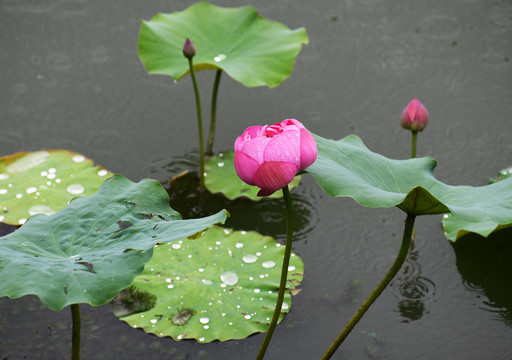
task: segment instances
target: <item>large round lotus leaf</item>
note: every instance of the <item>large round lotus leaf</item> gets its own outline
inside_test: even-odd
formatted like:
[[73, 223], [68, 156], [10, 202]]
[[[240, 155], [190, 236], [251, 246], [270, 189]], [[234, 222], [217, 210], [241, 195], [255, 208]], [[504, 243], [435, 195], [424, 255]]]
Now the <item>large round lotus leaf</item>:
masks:
[[189, 64], [182, 51], [186, 38], [190, 38], [196, 48], [196, 54], [193, 59], [195, 70], [212, 69], [222, 69], [234, 79], [249, 87], [265, 85], [272, 88], [277, 86], [290, 76], [297, 56], [303, 44], [309, 41], [304, 27], [292, 31], [282, 24], [262, 18], [252, 6], [246, 6], [235, 8], [223, 8], [204, 2], [200, 2], [182, 11], [168, 14], [158, 14], [150, 21], [143, 21], [141, 26], [138, 47], [139, 57], [149, 73], [169, 75], [178, 80], [189, 72]]
[[209, 217], [182, 221], [180, 215], [169, 207], [169, 197], [158, 181], [146, 179], [136, 184], [118, 174], [105, 181], [96, 194], [86, 198], [76, 198], [64, 209], [50, 216], [40, 214], [30, 217], [19, 230], [0, 238], [0, 296], [16, 298], [29, 294], [37, 295], [45, 305], [54, 310], [59, 310], [69, 304], [86, 303], [93, 305], [104, 304], [132, 282], [135, 277], [141, 273], [146, 263], [152, 256], [154, 245], [158, 242], [166, 243], [193, 235], [216, 223], [225, 221], [227, 212], [223, 211]]
[[[257, 201], [263, 199], [257, 195], [259, 188], [255, 186], [248, 185], [239, 178], [235, 170], [234, 163], [234, 151], [227, 151], [208, 158], [205, 163], [205, 187], [212, 193], [222, 193], [229, 199], [233, 200], [240, 197], [245, 197]], [[290, 190], [300, 184], [300, 176], [296, 176], [289, 186]], [[282, 198], [282, 192], [278, 191], [268, 197], [275, 198]]]
[[[214, 226], [206, 232], [200, 240], [182, 240], [169, 245], [160, 245], [155, 249], [153, 258], [146, 266], [143, 274], [137, 277], [131, 286], [155, 296], [157, 301], [150, 310], [129, 315], [121, 318], [135, 328], [141, 328], [158, 336], [170, 336], [177, 340], [191, 338], [202, 342], [221, 341], [244, 338], [256, 332], [265, 332], [268, 328], [275, 307], [284, 251], [284, 247], [271, 238], [254, 232], [236, 231]], [[301, 282], [303, 274], [303, 264], [299, 257], [292, 253], [288, 273], [287, 290], [283, 305], [283, 312], [288, 312], [291, 305], [290, 291], [297, 292], [296, 288]]]
[[351, 135], [337, 141], [325, 139], [315, 135], [318, 148], [318, 157], [314, 164], [307, 169], [326, 193], [336, 197], [351, 197], [363, 206], [374, 207], [397, 207], [410, 214], [421, 215], [451, 212], [466, 221], [475, 222], [490, 220], [499, 225], [512, 224], [512, 177], [493, 184], [479, 187], [463, 186], [453, 186], [442, 183], [434, 177], [433, 170], [438, 163], [430, 157], [405, 160], [392, 160], [369, 150], [357, 136]]
[[51, 215], [65, 207], [72, 198], [79, 196], [89, 196], [95, 193], [106, 179], [112, 176], [110, 172], [99, 166], [95, 166], [92, 161], [79, 154], [65, 150], [47, 150], [34, 152], [23, 152], [0, 158], [0, 221], [12, 225], [22, 225], [29, 216], [39, 213]]
[[[512, 225], [512, 224], [498, 225], [494, 220], [487, 219], [477, 222], [468, 222], [455, 215], [449, 213], [444, 215], [442, 221], [444, 229], [445, 235], [450, 241], [456, 241], [463, 236], [469, 233], [476, 233], [484, 237], [486, 237], [495, 231]], [[511, 168], [503, 169], [496, 178], [490, 179], [489, 183], [493, 183], [512, 177], [512, 166]]]

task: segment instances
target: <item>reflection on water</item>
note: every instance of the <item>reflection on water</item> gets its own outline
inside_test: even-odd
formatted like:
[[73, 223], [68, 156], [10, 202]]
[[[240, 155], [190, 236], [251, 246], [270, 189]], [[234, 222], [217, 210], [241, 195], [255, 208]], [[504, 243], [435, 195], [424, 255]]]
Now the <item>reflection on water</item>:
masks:
[[475, 305], [484, 310], [498, 314], [497, 319], [505, 322], [508, 326], [512, 326], [512, 288], [511, 284], [512, 274], [512, 228], [508, 228], [497, 232], [486, 238], [473, 234], [468, 234], [452, 244], [456, 257], [457, 268], [463, 279], [463, 284], [470, 292], [475, 294]]

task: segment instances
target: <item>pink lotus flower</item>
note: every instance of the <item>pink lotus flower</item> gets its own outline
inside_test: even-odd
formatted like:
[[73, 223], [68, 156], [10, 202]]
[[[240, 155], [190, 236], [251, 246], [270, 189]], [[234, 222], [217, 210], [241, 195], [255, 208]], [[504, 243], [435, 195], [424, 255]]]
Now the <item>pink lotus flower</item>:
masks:
[[407, 106], [403, 111], [401, 115], [400, 120], [401, 126], [405, 129], [409, 129], [413, 131], [422, 131], [426, 126], [428, 122], [429, 115], [426, 109], [420, 101], [414, 98]]
[[252, 126], [246, 129], [243, 134], [236, 139], [234, 147], [235, 155], [234, 163], [237, 174], [243, 181], [250, 185], [259, 186], [258, 196], [268, 196], [290, 183], [294, 178], [297, 172], [306, 169], [317, 159], [317, 148], [315, 140], [309, 131], [298, 121], [294, 119], [287, 119], [282, 122], [269, 126]]

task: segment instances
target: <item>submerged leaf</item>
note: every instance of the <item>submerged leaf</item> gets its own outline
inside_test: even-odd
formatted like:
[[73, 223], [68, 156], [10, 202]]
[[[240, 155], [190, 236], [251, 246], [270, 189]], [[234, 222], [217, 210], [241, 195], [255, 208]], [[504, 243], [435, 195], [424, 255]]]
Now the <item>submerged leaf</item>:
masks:
[[438, 163], [429, 157], [405, 160], [392, 160], [369, 150], [357, 136], [350, 135], [338, 141], [324, 139], [319, 136], [315, 136], [318, 148], [318, 157], [315, 163], [307, 169], [326, 193], [336, 197], [351, 197], [365, 207], [398, 207], [409, 214], [424, 215], [450, 212], [469, 222], [491, 221], [498, 225], [512, 224], [512, 178], [489, 185], [479, 187], [446, 185], [433, 176], [433, 170]]
[[290, 76], [297, 56], [303, 44], [308, 43], [308, 37], [304, 28], [290, 30], [285, 25], [262, 18], [252, 6], [246, 6], [235, 8], [224, 8], [204, 2], [199, 2], [182, 11], [168, 14], [159, 13], [150, 21], [143, 21], [141, 26], [138, 45], [139, 56], [148, 73], [169, 75], [178, 80], [189, 73], [189, 65], [182, 51], [183, 45], [188, 37], [193, 42], [196, 49], [194, 60], [194, 70], [215, 69], [223, 70], [234, 79], [249, 87], [265, 85], [272, 88], [277, 86]]
[[155, 242], [167, 243], [186, 237], [226, 219], [225, 211], [201, 219], [182, 220], [179, 214], [169, 207], [169, 197], [158, 181], [146, 179], [136, 184], [118, 174], [104, 182], [97, 193], [87, 198], [75, 198], [66, 208], [51, 216], [41, 214], [30, 217], [20, 229], [0, 239], [0, 296], [16, 298], [29, 294], [37, 295], [46, 306], [53, 310], [59, 310], [70, 304], [85, 303], [101, 305], [113, 298], [120, 290], [128, 286], [136, 276], [140, 274], [152, 255]]
[[[258, 187], [249, 185], [241, 180], [237, 174], [234, 165], [234, 151], [226, 151], [208, 158], [205, 163], [205, 172], [207, 175], [205, 178], [205, 187], [212, 193], [222, 193], [229, 199], [233, 200], [242, 197], [246, 197], [254, 201], [258, 201], [264, 198], [256, 195], [260, 189]], [[290, 190], [299, 185], [300, 181], [300, 176], [296, 176], [289, 185]], [[282, 192], [278, 191], [267, 197], [274, 198], [282, 198]]]
[[64, 150], [46, 150], [42, 151], [17, 153], [12, 155], [0, 158], [0, 221], [12, 225], [22, 225], [29, 216], [40, 213], [50, 215], [55, 213], [65, 207], [72, 198], [79, 196], [89, 196], [95, 193], [106, 179], [110, 178], [113, 174], [99, 166], [95, 166], [92, 161], [80, 154]]
[[[192, 241], [184, 239], [169, 245], [158, 245], [155, 249], [153, 258], [146, 266], [143, 273], [135, 279], [132, 286], [142, 291], [155, 295], [157, 300], [154, 307], [150, 310], [120, 318], [135, 328], [141, 328], [158, 336], [170, 336], [177, 340], [192, 338], [202, 342], [221, 341], [244, 338], [253, 333], [266, 331], [272, 317], [278, 291], [284, 247], [271, 238], [254, 232], [234, 231], [216, 226], [207, 230], [201, 239]], [[291, 254], [287, 286], [282, 312], [288, 312], [291, 305], [291, 292], [302, 282], [303, 270], [303, 263], [297, 255]]]

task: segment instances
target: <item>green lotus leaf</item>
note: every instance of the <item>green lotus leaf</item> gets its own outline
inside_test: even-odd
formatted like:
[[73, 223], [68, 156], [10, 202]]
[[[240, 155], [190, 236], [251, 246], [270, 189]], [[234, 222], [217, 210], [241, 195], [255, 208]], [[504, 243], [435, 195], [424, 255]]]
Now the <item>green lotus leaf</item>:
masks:
[[[257, 196], [259, 188], [255, 186], [248, 185], [239, 178], [234, 167], [234, 151], [227, 151], [208, 158], [205, 163], [205, 187], [212, 193], [222, 193], [229, 199], [233, 200], [242, 197], [246, 197], [252, 200], [258, 201], [264, 198]], [[300, 184], [300, 176], [296, 176], [289, 186], [290, 190]], [[268, 197], [273, 198], [282, 198], [282, 192], [278, 191]]]
[[146, 179], [136, 184], [118, 174], [106, 181], [94, 195], [86, 198], [74, 198], [66, 208], [50, 216], [39, 214], [30, 217], [19, 230], [0, 238], [0, 296], [16, 298], [29, 294], [37, 295], [46, 306], [54, 310], [59, 310], [69, 304], [86, 303], [101, 306], [130, 284], [136, 276], [140, 274], [152, 255], [154, 244], [171, 242], [195, 234], [216, 223], [226, 221], [226, 212], [222, 211], [212, 216], [190, 220], [182, 220], [179, 214], [169, 207], [169, 197], [158, 181]]
[[308, 43], [308, 37], [304, 28], [290, 30], [285, 25], [262, 18], [252, 6], [246, 6], [235, 8], [223, 8], [204, 2], [200, 2], [182, 11], [168, 14], [159, 13], [149, 21], [142, 21], [138, 45], [139, 56], [148, 73], [170, 75], [177, 81], [189, 72], [188, 60], [183, 56], [182, 49], [186, 38], [190, 38], [196, 48], [196, 54], [193, 59], [195, 71], [207, 69], [221, 69], [237, 81], [248, 87], [252, 87], [265, 85], [271, 88], [276, 87], [291, 75], [296, 58], [303, 44]]
[[338, 141], [330, 140], [314, 135], [318, 148], [318, 157], [314, 164], [307, 169], [326, 193], [335, 197], [351, 197], [365, 207], [397, 207], [410, 214], [421, 215], [451, 212], [466, 221], [475, 222], [490, 220], [499, 225], [512, 224], [512, 177], [493, 184], [479, 187], [463, 186], [453, 186], [442, 183], [434, 177], [433, 170], [438, 163], [430, 157], [405, 160], [392, 160], [369, 150], [358, 136], [350, 135]]
[[[498, 225], [494, 220], [487, 219], [477, 222], [468, 222], [453, 214], [449, 213], [443, 216], [442, 222], [445, 234], [448, 239], [452, 241], [456, 241], [468, 233], [476, 233], [484, 237], [488, 236], [493, 232], [512, 225], [512, 224]], [[498, 182], [510, 177], [512, 177], [512, 168], [503, 169], [495, 178], [489, 180], [490, 184]]]
[[[157, 298], [152, 309], [120, 317], [133, 327], [143, 329], [158, 336], [169, 336], [177, 340], [186, 339], [196, 339], [200, 342], [210, 342], [216, 340], [242, 339], [256, 332], [265, 332], [268, 328], [276, 303], [284, 252], [284, 248], [271, 237], [261, 235], [255, 232], [235, 231], [217, 226], [210, 228], [199, 240], [190, 240], [184, 239], [169, 245], [160, 245], [155, 248], [154, 255], [142, 274], [136, 278], [132, 285], [138, 293], [145, 292]], [[287, 285], [283, 306], [283, 312], [288, 312], [291, 305], [291, 292], [299, 292], [296, 288], [303, 279], [303, 263], [297, 255], [291, 254]]]
[[99, 166], [95, 166], [92, 161], [80, 154], [64, 150], [46, 150], [42, 151], [18, 153], [0, 158], [0, 221], [12, 225], [22, 225], [29, 216], [39, 213], [51, 215], [65, 207], [72, 198], [79, 196], [89, 196], [95, 193], [106, 179], [112, 176], [110, 172]]

